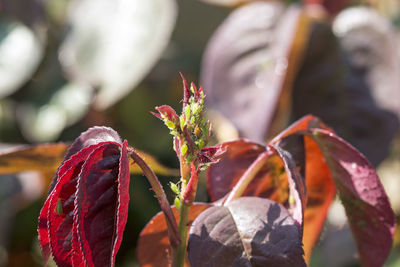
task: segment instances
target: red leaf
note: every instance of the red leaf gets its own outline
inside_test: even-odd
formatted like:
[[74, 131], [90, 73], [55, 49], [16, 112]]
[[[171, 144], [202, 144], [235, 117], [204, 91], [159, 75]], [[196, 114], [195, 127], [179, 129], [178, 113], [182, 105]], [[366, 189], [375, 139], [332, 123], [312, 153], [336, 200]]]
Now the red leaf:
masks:
[[363, 266], [382, 266], [388, 255], [392, 245], [395, 223], [394, 214], [386, 194], [374, 168], [362, 154], [342, 139], [328, 131], [316, 129], [312, 131], [312, 138], [317, 142], [323, 153], [330, 170], [348, 217], [350, 226], [353, 233]]
[[127, 152], [127, 142], [122, 143], [117, 133], [110, 128], [102, 127], [94, 127], [82, 134], [72, 145], [63, 163], [60, 167], [54, 180], [53, 185], [39, 217], [39, 238], [45, 260], [48, 258], [49, 244], [55, 261], [60, 266], [114, 266], [115, 257], [120, 245], [124, 228], [126, 223], [129, 198], [129, 162]]
[[[66, 238], [70, 235], [72, 228], [72, 214], [68, 214], [73, 210], [73, 204], [75, 196], [75, 189], [77, 181], [77, 176], [83, 163], [87, 158], [96, 146], [96, 144], [85, 149], [74, 155], [61, 166], [54, 180], [58, 181], [46, 200], [39, 217], [39, 238], [44, 256], [46, 262], [48, 258], [47, 251], [50, 251], [50, 233], [52, 228], [54, 236], [58, 230], [57, 230], [61, 225], [61, 235]], [[58, 250], [53, 247], [52, 251], [54, 258], [61, 259], [57, 263], [61, 266], [70, 262], [70, 256], [66, 256], [69, 254], [71, 245], [71, 237], [68, 242], [67, 238], [61, 247], [65, 249]], [[57, 215], [57, 204], [58, 206], [58, 211], [62, 210], [63, 212]], [[62, 196], [60, 196], [60, 191], [63, 191]], [[75, 177], [71, 176], [75, 173]], [[49, 226], [53, 224], [53, 228]], [[55, 243], [56, 239], [52, 241]], [[61, 202], [58, 201], [59, 198]]]
[[[138, 261], [141, 267], [162, 266], [169, 266], [172, 259], [166, 223], [164, 215], [160, 212], [153, 217], [142, 231], [139, 238], [137, 252]], [[197, 216], [206, 209], [212, 206], [211, 204], [199, 203], [194, 203], [190, 210], [188, 223], [189, 227]], [[179, 221], [179, 213], [174, 206], [173, 211], [176, 220]], [[185, 266], [190, 266], [186, 260]]]

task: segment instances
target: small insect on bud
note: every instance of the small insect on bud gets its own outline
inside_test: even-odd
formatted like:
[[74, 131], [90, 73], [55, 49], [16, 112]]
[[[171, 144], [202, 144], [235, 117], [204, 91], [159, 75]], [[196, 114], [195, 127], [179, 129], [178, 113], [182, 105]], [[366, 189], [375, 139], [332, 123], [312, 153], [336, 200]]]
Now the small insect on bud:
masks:
[[60, 198], [57, 200], [56, 208], [55, 211], [57, 215], [59, 215], [63, 213], [62, 202]]
[[181, 148], [181, 155], [184, 156], [186, 155], [188, 148], [187, 144], [184, 144]]
[[176, 206], [177, 211], [180, 211], [181, 207], [181, 201], [179, 197], [177, 197], [179, 196], [175, 197], [174, 202], [175, 208]]
[[194, 133], [197, 138], [199, 138], [201, 134], [201, 130], [199, 126], [196, 126], [194, 130]]

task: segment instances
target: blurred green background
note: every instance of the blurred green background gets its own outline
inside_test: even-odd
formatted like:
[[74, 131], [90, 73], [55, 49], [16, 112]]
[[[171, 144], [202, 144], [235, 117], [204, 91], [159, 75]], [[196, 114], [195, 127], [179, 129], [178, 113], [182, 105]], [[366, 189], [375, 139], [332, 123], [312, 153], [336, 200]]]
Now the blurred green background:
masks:
[[[96, 125], [104, 125], [112, 127], [133, 146], [154, 155], [167, 167], [178, 168], [178, 162], [172, 149], [172, 139], [167, 128], [149, 112], [159, 105], [168, 104], [180, 111], [182, 88], [179, 72], [183, 73], [189, 81], [199, 82], [203, 55], [207, 44], [216, 29], [237, 6], [227, 7], [215, 5], [197, 0], [161, 0], [131, 1], [57, 0], [1, 0], [0, 5], [0, 148], [5, 149], [16, 144], [32, 144], [73, 140], [89, 127]], [[0, 266], [41, 266], [41, 258], [37, 240], [37, 218], [46, 194], [44, 185], [40, 185], [41, 178], [29, 173], [24, 175], [8, 175], [0, 178]], [[139, 175], [131, 178], [131, 200], [128, 220], [121, 248], [117, 257], [117, 266], [137, 266], [135, 248], [139, 233], [149, 219], [160, 210], [145, 178]], [[343, 212], [338, 207], [337, 216], [333, 215], [329, 218], [330, 227], [322, 234], [322, 241], [315, 251], [311, 266], [358, 266], [351, 237], [340, 217]], [[379, 167], [379, 173], [386, 178], [391, 197], [396, 198], [396, 194], [400, 189], [400, 137], [397, 129], [397, 138], [391, 142], [389, 153]], [[396, 30], [400, 31], [400, 4], [396, 1], [361, 1], [337, 1], [344, 6], [359, 4], [370, 5], [390, 21]], [[397, 244], [386, 266], [400, 266], [399, 234], [397, 233]], [[167, 184], [171, 177], [160, 177], [169, 196], [173, 198]], [[205, 201], [209, 200], [203, 187], [198, 200]], [[399, 197], [393, 200], [395, 211], [399, 214]], [[400, 48], [400, 42], [396, 31], [397, 48]], [[304, 1], [309, 2], [335, 2], [331, 1]], [[287, 4], [302, 1], [286, 1]], [[346, 252], [337, 252], [339, 247]], [[342, 262], [334, 260], [343, 257]], [[340, 238], [338, 232], [344, 230]], [[327, 242], [331, 237], [335, 242]]]

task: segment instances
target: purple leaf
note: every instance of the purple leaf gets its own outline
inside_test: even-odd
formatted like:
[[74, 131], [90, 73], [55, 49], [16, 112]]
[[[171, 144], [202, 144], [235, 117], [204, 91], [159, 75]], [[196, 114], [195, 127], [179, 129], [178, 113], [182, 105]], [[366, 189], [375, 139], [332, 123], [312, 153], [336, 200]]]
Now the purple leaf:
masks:
[[225, 206], [214, 206], [201, 213], [196, 219], [191, 227], [188, 248], [188, 257], [192, 267], [203, 266], [273, 266], [277, 267], [284, 266], [306, 266], [303, 257], [303, 251], [301, 241], [301, 234], [294, 220], [283, 206], [267, 199], [252, 197], [243, 197], [230, 202]]
[[367, 159], [354, 148], [342, 139], [325, 130], [315, 129], [312, 132], [312, 137], [318, 144], [324, 155], [339, 194], [346, 211], [349, 222], [359, 253], [363, 266], [368, 266], [375, 267], [382, 266], [388, 255], [392, 246], [394, 230], [395, 230], [395, 218], [387, 196], [376, 172]]

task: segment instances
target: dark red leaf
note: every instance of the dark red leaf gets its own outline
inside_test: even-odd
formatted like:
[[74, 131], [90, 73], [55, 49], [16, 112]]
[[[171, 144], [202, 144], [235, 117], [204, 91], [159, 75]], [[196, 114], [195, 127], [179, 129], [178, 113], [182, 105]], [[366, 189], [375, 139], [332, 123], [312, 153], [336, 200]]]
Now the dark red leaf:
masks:
[[231, 201], [224, 206], [217, 206], [209, 208], [198, 216], [191, 227], [188, 248], [188, 256], [192, 267], [201, 266], [273, 266], [277, 267], [290, 266], [297, 267], [306, 265], [303, 258], [303, 251], [301, 241], [301, 234], [294, 220], [283, 206], [267, 199], [252, 197], [243, 197]]
[[[165, 217], [161, 211], [153, 217], [142, 231], [139, 238], [137, 251], [137, 255], [140, 266], [143, 267], [169, 266], [172, 260], [171, 251], [168, 235], [167, 226], [165, 221]], [[188, 223], [189, 227], [196, 217], [202, 212], [212, 206], [211, 204], [201, 203], [194, 203], [190, 209]], [[179, 213], [174, 206], [173, 211], [177, 224], [179, 221]], [[189, 266], [187, 261], [184, 266]]]
[[129, 198], [129, 162], [127, 152], [127, 142], [122, 143], [118, 135], [114, 130], [104, 127], [95, 127], [88, 130], [75, 140], [66, 156], [64, 163], [60, 166], [39, 218], [39, 238], [45, 260], [48, 258], [49, 244], [55, 261], [60, 266], [79, 266], [83, 264], [87, 266], [114, 266], [115, 257], [120, 245], [124, 228], [126, 223]]
[[[86, 266], [114, 266], [115, 256], [122, 239], [122, 232], [126, 223], [129, 198], [128, 189], [129, 181], [129, 172], [127, 155], [125, 142], [121, 152], [118, 145], [108, 143], [95, 150], [85, 162], [80, 173], [77, 188], [74, 212], [73, 232], [77, 234], [73, 236], [73, 245], [74, 251], [82, 250]], [[122, 177], [120, 171], [123, 170]]]
[[395, 223], [394, 214], [386, 194], [374, 168], [362, 154], [342, 139], [325, 130], [314, 129], [312, 132], [312, 138], [317, 142], [323, 153], [329, 167], [340, 197], [345, 208], [351, 229], [353, 233], [363, 266], [369, 266], [373, 267], [382, 266], [388, 255], [392, 245]]
[[[70, 254], [72, 235], [71, 237], [73, 213], [72, 215], [75, 196], [75, 189], [77, 180], [82, 164], [93, 151], [97, 145], [93, 145], [85, 149], [74, 155], [60, 167], [56, 177], [54, 179], [58, 181], [48, 197], [40, 214], [39, 221], [39, 238], [44, 256], [45, 260], [47, 260], [45, 251], [50, 251], [50, 233], [52, 228], [54, 236], [61, 225], [60, 233], [66, 239], [62, 245], [62, 249], [58, 250], [54, 247], [56, 240], [52, 240], [53, 244], [52, 253], [55, 259], [59, 260], [58, 264], [62, 266], [70, 261], [70, 256], [66, 256]], [[62, 196], [59, 195], [62, 190]], [[69, 235], [69, 241], [67, 238]]]

